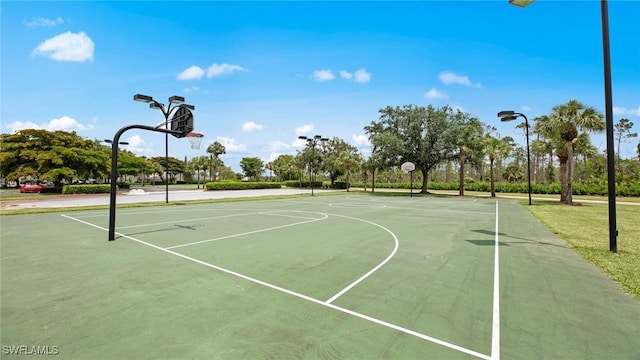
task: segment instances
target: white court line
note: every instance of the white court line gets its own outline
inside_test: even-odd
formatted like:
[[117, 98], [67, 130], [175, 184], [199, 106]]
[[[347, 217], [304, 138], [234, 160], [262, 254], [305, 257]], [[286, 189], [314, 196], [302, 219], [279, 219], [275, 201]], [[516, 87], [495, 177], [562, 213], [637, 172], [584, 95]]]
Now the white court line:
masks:
[[[147, 242], [122, 234], [116, 232], [116, 234], [123, 237], [150, 247], [196, 263], [222, 272], [287, 294], [310, 302], [336, 310], [377, 324], [382, 326], [396, 330], [433, 343], [464, 353], [486, 360], [492, 360], [492, 358], [484, 354], [428, 336], [406, 328], [344, 308], [283, 288], [242, 274], [205, 262]], [[106, 228], [78, 219], [63, 214], [62, 216], [68, 219], [79, 222], [104, 231], [109, 231]]]
[[329, 304], [357, 285], [383, 266], [394, 256], [398, 249], [399, 245], [398, 239], [395, 234], [385, 227], [379, 224], [369, 221], [352, 217], [341, 215], [337, 215], [333, 214], [332, 216], [337, 216], [360, 221], [379, 227], [388, 232], [393, 237], [395, 244], [394, 248], [390, 255], [386, 258], [379, 264], [361, 277], [327, 300], [326, 303]]
[[119, 229], [126, 229], [133, 228], [150, 226], [163, 225], [184, 222], [188, 222], [206, 220], [226, 218], [232, 217], [252, 215], [258, 213], [242, 213], [240, 214], [235, 214], [218, 216], [212, 217], [198, 218], [190, 219], [176, 220], [163, 222], [144, 224], [135, 225], [119, 227]]
[[[307, 217], [290, 215], [284, 214], [280, 214], [269, 212], [258, 212], [257, 214], [272, 216], [276, 216], [294, 218], [300, 219], [315, 220], [319, 220], [316, 218], [311, 218]], [[288, 211], [286, 210], [271, 210], [274, 211]], [[297, 211], [295, 212], [299, 212], [301, 211]]]
[[238, 234], [229, 235], [221, 237], [199, 241], [185, 244], [177, 245], [165, 248], [166, 250], [172, 249], [194, 245], [216, 241], [225, 239], [247, 235], [268, 231], [289, 227], [322, 220], [326, 219], [329, 215], [324, 214], [324, 217], [319, 219], [315, 219], [299, 222], [262, 229], [247, 232]]
[[499, 269], [499, 235], [498, 205], [498, 201], [496, 201], [495, 218], [495, 227], [494, 260], [494, 273], [493, 296], [493, 307], [492, 330], [491, 360], [499, 360], [500, 356], [500, 295], [499, 278], [500, 274]]

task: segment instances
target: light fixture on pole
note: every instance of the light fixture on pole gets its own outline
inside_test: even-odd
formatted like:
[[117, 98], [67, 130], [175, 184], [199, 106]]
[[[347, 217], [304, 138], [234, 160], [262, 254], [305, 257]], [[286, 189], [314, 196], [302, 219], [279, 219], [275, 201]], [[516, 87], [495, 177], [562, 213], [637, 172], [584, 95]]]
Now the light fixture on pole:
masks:
[[311, 147], [313, 159], [311, 159], [310, 164], [310, 177], [311, 195], [314, 196], [314, 189], [313, 185], [314, 181], [314, 174], [313, 163], [315, 159], [316, 149], [316, 145], [320, 142], [325, 142], [329, 140], [328, 138], [324, 138], [320, 135], [316, 135], [312, 138], [308, 138], [307, 136], [299, 136], [298, 138], [302, 140], [307, 140], [307, 145]]
[[512, 121], [519, 117], [523, 117], [525, 121], [526, 146], [527, 154], [527, 170], [528, 192], [528, 203], [530, 207], [532, 205], [531, 190], [531, 180], [530, 157], [529, 134], [529, 126], [527, 117], [521, 113], [517, 113], [513, 111], [509, 110], [510, 111], [499, 111], [498, 116], [502, 122]]
[[[609, 221], [609, 243], [611, 252], [617, 253], [617, 235], [618, 237], [616, 214], [615, 153], [614, 147], [612, 85], [611, 70], [609, 32], [608, 9], [608, 0], [600, 0], [601, 10], [601, 15], [603, 54], [604, 87], [605, 107], [605, 119], [607, 158], [608, 205]], [[536, 0], [509, 0], [510, 4], [520, 7], [526, 7]]]
[[[148, 103], [150, 108], [156, 110], [160, 110], [164, 117], [164, 122], [157, 127], [164, 125], [165, 130], [169, 130], [169, 123], [175, 120], [175, 115], [172, 120], [169, 119], [172, 113], [178, 116], [179, 110], [194, 110], [196, 106], [185, 104], [184, 105], [185, 97], [175, 95], [168, 98], [169, 106], [167, 107], [163, 104], [155, 100], [151, 96], [140, 94], [135, 94], [132, 100], [141, 102]], [[165, 202], [169, 203], [168, 194], [168, 170], [169, 166], [168, 155], [168, 132], [165, 132]]]
[[[120, 145], [129, 145], [129, 142], [123, 142], [121, 141], [117, 143]], [[105, 139], [104, 142], [111, 144], [113, 143], [113, 141], [109, 139]]]

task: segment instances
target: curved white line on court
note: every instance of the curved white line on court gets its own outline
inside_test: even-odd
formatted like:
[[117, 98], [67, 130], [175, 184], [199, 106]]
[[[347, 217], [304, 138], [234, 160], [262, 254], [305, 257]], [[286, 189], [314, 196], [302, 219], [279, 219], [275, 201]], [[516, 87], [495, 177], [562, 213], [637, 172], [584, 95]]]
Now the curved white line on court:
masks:
[[372, 269], [368, 272], [333, 296], [324, 303], [330, 304], [345, 293], [350, 290], [375, 272], [387, 263], [394, 256], [397, 251], [399, 247], [399, 242], [397, 236], [391, 231], [385, 227], [379, 224], [366, 220], [348, 216], [343, 215], [331, 214], [333, 216], [341, 217], [345, 218], [359, 221], [367, 223], [378, 227], [386, 231], [393, 237], [395, 244], [393, 251], [379, 264]]
[[[322, 301], [251, 277], [235, 272], [231, 270], [190, 257], [135, 238], [127, 235], [116, 232], [116, 234], [123, 237], [155, 249], [178, 257], [225, 273], [272, 289], [310, 302], [336, 310], [377, 324], [448, 348], [485, 360], [493, 360], [490, 356], [429, 336], [385, 321]], [[71, 220], [79, 222], [104, 231], [109, 229], [63, 214], [61, 216]], [[391, 233], [389, 230], [377, 224], [365, 220], [354, 218], [350, 218], [360, 221], [366, 222], [382, 228]], [[396, 249], [397, 247], [397, 237], [396, 239]], [[349, 218], [347, 215], [342, 217]]]

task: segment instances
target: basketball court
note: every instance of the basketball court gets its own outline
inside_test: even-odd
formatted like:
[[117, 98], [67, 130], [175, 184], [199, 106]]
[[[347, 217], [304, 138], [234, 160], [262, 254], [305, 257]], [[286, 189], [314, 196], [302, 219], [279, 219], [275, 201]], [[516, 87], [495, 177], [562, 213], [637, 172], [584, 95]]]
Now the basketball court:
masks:
[[59, 358], [326, 359], [543, 359], [640, 359], [637, 335], [640, 325], [640, 302], [620, 290], [515, 202], [505, 200], [341, 194], [336, 195], [127, 209], [118, 209], [115, 241], [107, 241], [109, 215], [106, 210], [2, 217], [2, 345], [58, 346]]

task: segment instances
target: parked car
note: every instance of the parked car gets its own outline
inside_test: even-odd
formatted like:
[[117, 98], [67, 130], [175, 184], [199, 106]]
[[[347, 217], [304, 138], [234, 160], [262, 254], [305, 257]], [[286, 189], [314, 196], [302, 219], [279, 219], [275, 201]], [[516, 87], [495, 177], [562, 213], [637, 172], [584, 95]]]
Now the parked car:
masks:
[[51, 188], [55, 186], [55, 184], [51, 181], [43, 181], [39, 184], [44, 188]]
[[41, 192], [43, 188], [41, 185], [35, 184], [21, 184], [20, 187], [20, 192], [23, 193], [28, 193], [30, 192], [35, 193], [39, 193]]

